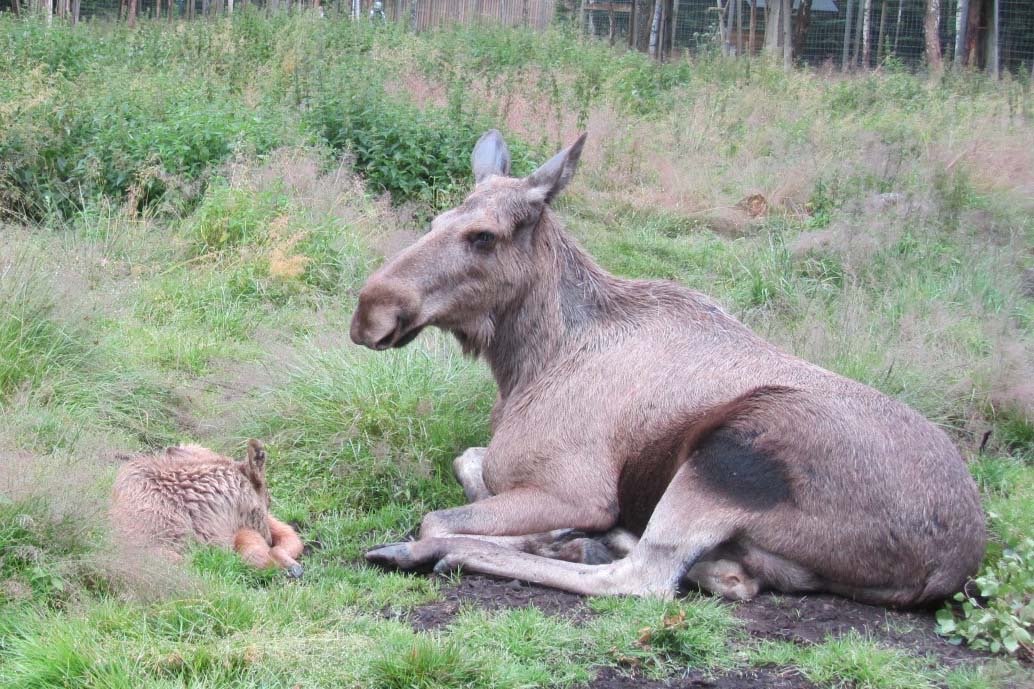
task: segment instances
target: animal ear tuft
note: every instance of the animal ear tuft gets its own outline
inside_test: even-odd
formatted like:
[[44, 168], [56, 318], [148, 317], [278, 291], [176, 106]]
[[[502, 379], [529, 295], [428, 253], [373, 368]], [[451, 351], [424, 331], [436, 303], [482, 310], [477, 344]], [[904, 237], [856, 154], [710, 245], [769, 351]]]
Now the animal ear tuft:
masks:
[[557, 154], [531, 174], [527, 179], [530, 190], [533, 194], [540, 196], [545, 203], [550, 203], [567, 185], [574, 176], [587, 135], [583, 133], [571, 146]]
[[247, 451], [248, 455], [248, 464], [259, 472], [263, 472], [266, 459], [266, 453], [262, 442], [255, 439], [249, 439]]
[[501, 133], [495, 128], [482, 135], [474, 147], [471, 158], [472, 168], [476, 184], [490, 176], [495, 175], [508, 176], [510, 171], [511, 159], [510, 153]]

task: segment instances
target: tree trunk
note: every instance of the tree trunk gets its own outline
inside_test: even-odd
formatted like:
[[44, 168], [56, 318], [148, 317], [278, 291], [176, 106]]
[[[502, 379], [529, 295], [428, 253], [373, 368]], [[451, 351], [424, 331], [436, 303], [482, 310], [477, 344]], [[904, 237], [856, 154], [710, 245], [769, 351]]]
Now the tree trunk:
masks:
[[756, 24], [757, 4], [757, 0], [751, 0], [751, 7], [749, 23], [748, 53], [752, 55], [755, 53], [756, 35]]
[[658, 43], [662, 12], [663, 0], [654, 0], [653, 18], [651, 25], [649, 44], [649, 55], [654, 58], [658, 58]]
[[782, 12], [783, 4], [782, 0], [768, 0], [766, 3], [766, 23], [764, 41], [764, 46], [765, 52], [774, 56], [780, 56], [782, 53]]
[[862, 64], [867, 70], [871, 65], [871, 31], [872, 9], [872, 0], [864, 0], [863, 12], [862, 41]]
[[743, 44], [744, 40], [743, 29], [742, 0], [735, 0], [736, 14], [737, 32], [736, 53], [738, 56], [743, 54], [744, 50]]
[[636, 33], [636, 49], [642, 52], [648, 52], [649, 46], [649, 37], [651, 29], [652, 19], [654, 9], [652, 4], [647, 0], [640, 0], [637, 4], [638, 14], [636, 21], [637, 32]]
[[609, 32], [608, 40], [611, 46], [615, 45], [616, 35], [616, 27], [614, 7], [614, 3], [611, 1], [608, 14]]
[[675, 4], [676, 0], [667, 0], [664, 10], [663, 17], [663, 40], [661, 45], [662, 51], [662, 57], [666, 60], [670, 60], [674, 46], [674, 30]]
[[939, 73], [942, 69], [942, 59], [939, 35], [941, 0], [927, 0], [926, 12], [924, 24], [925, 50], [927, 62], [932, 72]]
[[799, 56], [803, 55], [807, 33], [810, 26], [810, 17], [812, 6], [812, 0], [801, 0], [798, 10], [796, 24], [794, 30], [793, 53]]
[[788, 71], [792, 70], [793, 64], [793, 46], [792, 23], [792, 0], [783, 0], [782, 4], [783, 26], [783, 62], [784, 70]]
[[888, 5], [888, 0], [883, 0], [881, 6], [880, 19], [878, 32], [877, 49], [877, 53], [876, 58], [878, 63], [881, 63], [885, 56], [886, 24], [886, 20]]
[[137, 0], [129, 0], [128, 11], [127, 23], [129, 28], [135, 28], [136, 23], [137, 5]]
[[895, 35], [893, 47], [893, 52], [896, 54], [898, 50], [902, 21], [904, 0], [898, 0], [898, 8], [895, 29]]
[[845, 0], [846, 4], [846, 17], [842, 53], [842, 71], [847, 71], [849, 67], [850, 50], [852, 35], [852, 27], [853, 11], [855, 0]]
[[958, 0], [956, 16], [956, 34], [954, 48], [953, 63], [956, 68], [962, 68], [965, 64], [966, 49], [965, 48], [968, 26], [969, 4], [969, 0]]
[[18, 17], [20, 16], [20, 5], [19, 0], [13, 0], [12, 5], [12, 9], [15, 16]]
[[989, 32], [987, 46], [988, 51], [987, 60], [988, 71], [994, 78], [998, 78], [1000, 69], [1000, 0], [992, 0], [992, 13], [989, 23]]
[[867, 0], [858, 0], [854, 29], [855, 33], [855, 37], [852, 49], [852, 55], [851, 59], [852, 67], [858, 67], [860, 63], [860, 54], [863, 31], [863, 10], [862, 3]]

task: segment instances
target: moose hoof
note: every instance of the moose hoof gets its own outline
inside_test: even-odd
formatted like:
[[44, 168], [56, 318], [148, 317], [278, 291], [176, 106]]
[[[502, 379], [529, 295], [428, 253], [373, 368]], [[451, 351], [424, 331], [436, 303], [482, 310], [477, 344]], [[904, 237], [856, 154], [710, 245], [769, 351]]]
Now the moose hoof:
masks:
[[429, 568], [444, 555], [445, 549], [437, 539], [426, 539], [420, 541], [404, 542], [385, 545], [370, 550], [365, 555], [367, 561], [383, 567], [410, 570], [420, 568]]
[[292, 579], [300, 579], [303, 574], [303, 567], [299, 564], [288, 566], [285, 571], [288, 577]]

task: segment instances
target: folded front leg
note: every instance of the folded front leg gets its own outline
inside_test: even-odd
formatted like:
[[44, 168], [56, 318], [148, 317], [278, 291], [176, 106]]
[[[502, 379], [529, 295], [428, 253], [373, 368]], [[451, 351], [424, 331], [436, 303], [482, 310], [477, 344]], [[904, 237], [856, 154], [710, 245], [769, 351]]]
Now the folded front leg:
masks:
[[430, 513], [423, 520], [420, 540], [383, 546], [366, 553], [367, 560], [378, 564], [408, 569], [432, 564], [442, 557], [446, 550], [443, 542], [457, 536], [483, 537], [498, 546], [521, 550], [529, 535], [570, 528], [593, 532], [605, 531], [613, 526], [616, 520], [616, 510], [606, 505], [562, 498], [544, 491], [525, 488], [501, 493], [465, 506]]

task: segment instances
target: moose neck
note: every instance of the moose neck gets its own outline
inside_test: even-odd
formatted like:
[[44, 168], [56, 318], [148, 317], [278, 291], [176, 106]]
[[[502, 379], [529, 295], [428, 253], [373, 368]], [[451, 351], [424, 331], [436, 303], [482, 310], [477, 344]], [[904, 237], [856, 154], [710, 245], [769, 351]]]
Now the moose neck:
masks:
[[527, 290], [506, 309], [495, 314], [495, 331], [485, 356], [492, 370], [502, 398], [507, 398], [516, 388], [535, 379], [569, 342], [580, 339], [596, 325], [606, 318], [614, 300], [618, 280], [605, 272], [563, 231], [548, 206], [532, 231], [532, 260], [534, 276]]

